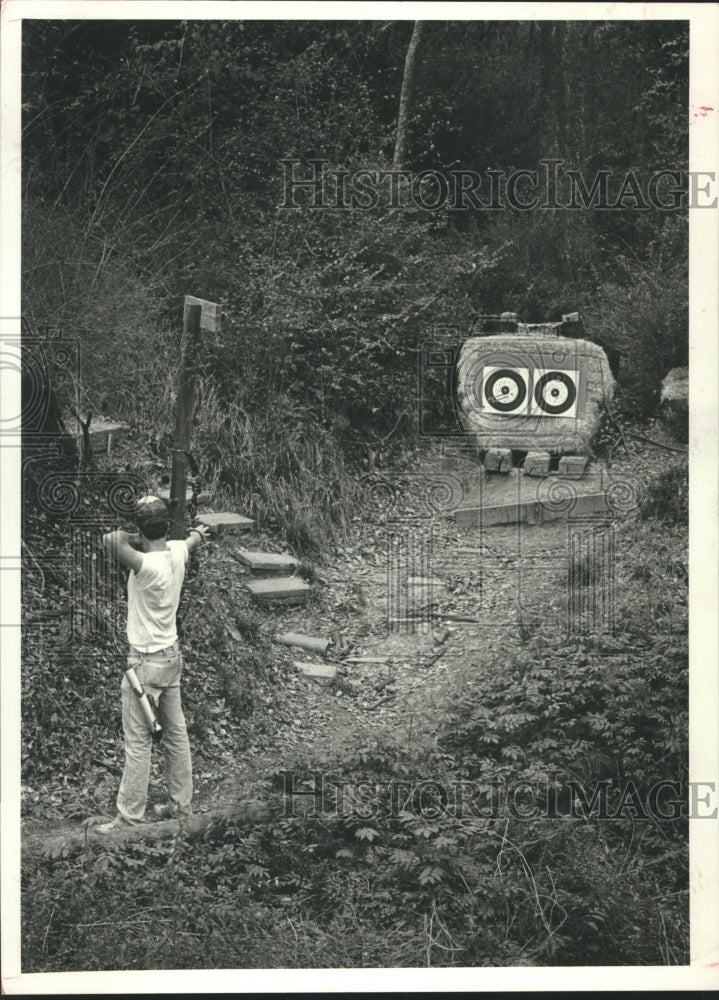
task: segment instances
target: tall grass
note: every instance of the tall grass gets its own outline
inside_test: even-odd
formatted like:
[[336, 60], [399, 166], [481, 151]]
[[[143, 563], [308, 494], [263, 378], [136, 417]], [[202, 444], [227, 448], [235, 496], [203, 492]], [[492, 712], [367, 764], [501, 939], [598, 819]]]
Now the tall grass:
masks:
[[199, 384], [194, 433], [195, 450], [207, 483], [211, 483], [216, 494], [239, 506], [261, 526], [281, 532], [297, 556], [321, 556], [346, 537], [359, 496], [357, 483], [347, 470], [341, 448], [330, 431], [321, 426], [309, 411], [299, 408], [283, 395], [270, 397], [263, 412], [247, 412], [239, 400], [223, 401], [214, 382], [205, 377]]

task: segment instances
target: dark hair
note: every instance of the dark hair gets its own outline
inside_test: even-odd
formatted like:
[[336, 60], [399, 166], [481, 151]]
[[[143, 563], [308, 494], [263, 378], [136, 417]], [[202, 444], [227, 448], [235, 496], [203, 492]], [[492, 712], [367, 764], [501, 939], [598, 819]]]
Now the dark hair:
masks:
[[136, 515], [136, 521], [139, 529], [143, 536], [152, 541], [162, 539], [167, 533], [170, 519], [168, 506], [162, 499], [152, 496], [144, 496], [137, 502]]
[[168, 519], [152, 518], [146, 521], [139, 520], [138, 525], [139, 531], [149, 540], [158, 540], [162, 538], [167, 534], [169, 523]]

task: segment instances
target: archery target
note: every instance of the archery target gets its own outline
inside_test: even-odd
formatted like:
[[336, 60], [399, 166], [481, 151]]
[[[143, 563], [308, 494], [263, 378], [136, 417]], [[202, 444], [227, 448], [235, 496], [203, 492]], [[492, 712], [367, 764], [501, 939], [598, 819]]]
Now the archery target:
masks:
[[536, 369], [533, 373], [533, 382], [531, 398], [531, 411], [533, 415], [571, 417], [576, 417], [579, 374], [576, 370], [548, 369]]
[[483, 370], [480, 394], [482, 412], [513, 416], [526, 413], [529, 400], [529, 370], [525, 368], [518, 368], [507, 366], [485, 366]]

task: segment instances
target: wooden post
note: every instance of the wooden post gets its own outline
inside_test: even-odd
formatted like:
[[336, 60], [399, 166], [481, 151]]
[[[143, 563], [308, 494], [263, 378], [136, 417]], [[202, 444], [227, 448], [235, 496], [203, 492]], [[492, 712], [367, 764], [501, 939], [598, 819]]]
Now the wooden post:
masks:
[[185, 304], [176, 410], [175, 436], [172, 469], [170, 496], [179, 500], [172, 514], [170, 528], [170, 538], [182, 540], [185, 536], [184, 519], [185, 515], [188, 461], [186, 453], [190, 448], [192, 425], [194, 410], [202, 309], [200, 304]]

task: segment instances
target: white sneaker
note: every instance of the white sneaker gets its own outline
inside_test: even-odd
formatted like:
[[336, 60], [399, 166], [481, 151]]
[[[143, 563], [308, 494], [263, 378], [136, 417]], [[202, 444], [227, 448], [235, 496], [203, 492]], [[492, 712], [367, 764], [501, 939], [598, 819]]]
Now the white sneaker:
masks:
[[134, 825], [126, 821], [119, 813], [113, 820], [107, 823], [99, 825], [89, 828], [94, 832], [104, 835], [116, 832], [120, 830], [126, 829]]
[[191, 814], [191, 808], [180, 810], [180, 808], [171, 802], [160, 804], [153, 805], [153, 810], [156, 816], [162, 819], [181, 819], [185, 818]]

